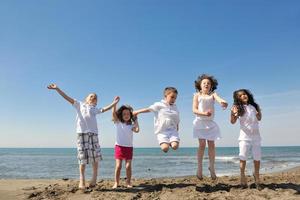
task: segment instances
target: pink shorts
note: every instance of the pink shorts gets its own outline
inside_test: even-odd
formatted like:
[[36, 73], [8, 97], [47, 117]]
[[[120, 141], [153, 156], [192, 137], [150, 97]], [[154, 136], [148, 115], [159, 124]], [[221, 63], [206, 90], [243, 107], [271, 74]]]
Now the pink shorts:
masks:
[[126, 160], [132, 160], [133, 154], [133, 147], [127, 147], [116, 145], [115, 146], [115, 159]]

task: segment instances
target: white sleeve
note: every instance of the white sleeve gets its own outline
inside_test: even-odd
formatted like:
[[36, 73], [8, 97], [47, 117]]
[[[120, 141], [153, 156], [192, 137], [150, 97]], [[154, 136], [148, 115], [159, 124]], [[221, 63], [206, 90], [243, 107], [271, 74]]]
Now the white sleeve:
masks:
[[158, 112], [160, 110], [160, 106], [158, 102], [154, 103], [153, 105], [149, 106], [149, 109], [153, 112]]
[[82, 102], [80, 102], [75, 99], [74, 98], [74, 103], [72, 105], [76, 110], [80, 110], [80, 103]]
[[96, 108], [95, 110], [95, 114], [98, 114], [103, 113], [104, 109], [103, 111], [103, 108]]

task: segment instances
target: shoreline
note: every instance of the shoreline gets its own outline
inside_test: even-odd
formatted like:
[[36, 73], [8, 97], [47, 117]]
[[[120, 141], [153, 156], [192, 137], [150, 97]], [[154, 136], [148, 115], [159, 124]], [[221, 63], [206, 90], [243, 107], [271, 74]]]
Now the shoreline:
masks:
[[242, 199], [246, 198], [253, 199], [270, 199], [274, 198], [281, 199], [300, 199], [300, 166], [289, 169], [279, 172], [269, 173], [261, 175], [261, 182], [262, 190], [260, 191], [255, 188], [253, 177], [248, 175], [248, 188], [244, 189], [239, 186], [239, 176], [221, 176], [215, 181], [205, 176], [203, 180], [198, 180], [195, 176], [173, 177], [166, 178], [132, 179], [133, 189], [124, 188], [125, 180], [121, 178], [121, 187], [115, 190], [111, 189], [113, 183], [113, 179], [102, 180], [98, 180], [96, 187], [83, 191], [77, 189], [78, 180], [70, 179], [63, 180], [61, 179], [0, 179], [0, 200], [29, 199], [33, 200], [42, 199], [79, 199], [83, 200], [92, 199], [141, 199], [143, 200], [158, 199]]

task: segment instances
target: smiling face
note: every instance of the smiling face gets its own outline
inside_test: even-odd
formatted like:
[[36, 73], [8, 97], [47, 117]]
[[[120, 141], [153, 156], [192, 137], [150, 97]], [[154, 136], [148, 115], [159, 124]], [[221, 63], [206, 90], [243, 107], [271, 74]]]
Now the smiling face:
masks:
[[130, 110], [126, 109], [125, 108], [122, 112], [122, 118], [124, 122], [129, 122], [131, 118], [131, 115]]
[[201, 82], [201, 88], [202, 92], [207, 93], [209, 93], [211, 90], [211, 81], [208, 79], [203, 79]]
[[248, 96], [244, 91], [240, 91], [240, 93], [239, 91], [237, 95], [239, 100], [244, 104], [248, 104], [248, 100], [249, 100]]
[[173, 92], [170, 92], [165, 95], [165, 100], [168, 104], [173, 105], [175, 102], [177, 97], [177, 93]]
[[97, 105], [97, 95], [94, 93], [89, 94], [86, 98], [86, 103], [90, 105]]

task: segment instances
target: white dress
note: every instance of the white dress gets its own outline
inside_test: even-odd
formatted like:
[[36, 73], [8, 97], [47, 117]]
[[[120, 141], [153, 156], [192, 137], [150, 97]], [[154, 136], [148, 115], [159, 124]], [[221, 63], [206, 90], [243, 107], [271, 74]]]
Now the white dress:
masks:
[[205, 112], [209, 111], [212, 113], [211, 116], [202, 116], [196, 115], [196, 116], [193, 122], [193, 134], [194, 138], [203, 139], [213, 141], [217, 139], [220, 139], [221, 137], [220, 131], [218, 125], [213, 121], [214, 117], [214, 105], [215, 101], [213, 95], [206, 96], [200, 95], [198, 95], [198, 111], [201, 112]]

